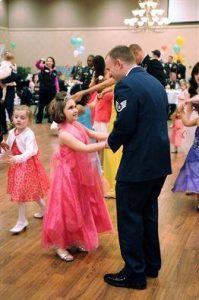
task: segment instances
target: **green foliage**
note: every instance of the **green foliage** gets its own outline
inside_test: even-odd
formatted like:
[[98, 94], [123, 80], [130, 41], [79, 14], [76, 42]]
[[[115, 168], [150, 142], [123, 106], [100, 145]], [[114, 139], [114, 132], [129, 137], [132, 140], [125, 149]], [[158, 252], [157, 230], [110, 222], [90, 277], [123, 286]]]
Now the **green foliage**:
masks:
[[25, 80], [29, 73], [30, 75], [31, 72], [31, 68], [30, 67], [26, 67], [18, 66], [17, 68], [17, 72], [21, 79]]

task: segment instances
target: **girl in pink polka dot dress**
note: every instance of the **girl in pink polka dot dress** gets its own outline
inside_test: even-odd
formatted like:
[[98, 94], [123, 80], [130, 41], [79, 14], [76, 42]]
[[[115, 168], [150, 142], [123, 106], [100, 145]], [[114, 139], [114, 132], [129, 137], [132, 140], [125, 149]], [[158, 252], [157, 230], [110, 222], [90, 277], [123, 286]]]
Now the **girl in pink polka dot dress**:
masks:
[[42, 198], [46, 195], [49, 187], [49, 182], [42, 164], [39, 158], [38, 146], [37, 145], [34, 133], [28, 126], [32, 118], [32, 113], [29, 107], [24, 105], [22, 105], [14, 108], [13, 120], [15, 128], [9, 131], [8, 138], [6, 142], [9, 146], [11, 154], [7, 159], [9, 164], [8, 177], [8, 192], [11, 197], [11, 201], [17, 203], [19, 210], [17, 224], [9, 231], [15, 234], [23, 231], [28, 226], [28, 222], [25, 216], [25, 203], [31, 201], [36, 201], [41, 208], [41, 212], [33, 214], [35, 218], [42, 218], [44, 210], [45, 204]]

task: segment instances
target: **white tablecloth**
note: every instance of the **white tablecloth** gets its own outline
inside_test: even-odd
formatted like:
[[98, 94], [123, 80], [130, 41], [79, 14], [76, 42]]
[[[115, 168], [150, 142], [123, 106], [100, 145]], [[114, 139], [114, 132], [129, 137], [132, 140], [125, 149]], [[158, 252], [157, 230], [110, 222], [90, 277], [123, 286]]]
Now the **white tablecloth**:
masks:
[[180, 90], [167, 90], [166, 93], [167, 93], [168, 101], [169, 104], [176, 104], [177, 106], [178, 102], [178, 97], [180, 93]]

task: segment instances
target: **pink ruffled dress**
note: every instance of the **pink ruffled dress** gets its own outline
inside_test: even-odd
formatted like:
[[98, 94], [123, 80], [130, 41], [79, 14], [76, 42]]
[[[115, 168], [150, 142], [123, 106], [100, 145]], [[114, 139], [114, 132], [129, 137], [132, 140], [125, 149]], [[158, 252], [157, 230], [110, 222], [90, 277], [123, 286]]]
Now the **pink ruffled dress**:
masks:
[[[11, 201], [16, 202], [20, 202], [37, 201], [42, 198], [47, 194], [49, 187], [49, 181], [43, 166], [39, 158], [39, 154], [36, 154], [24, 162], [11, 165], [8, 171], [8, 186], [7, 190], [11, 197]], [[18, 155], [23, 154], [19, 150], [16, 142], [14, 142], [11, 149], [12, 155]]]
[[181, 143], [182, 143], [183, 135], [183, 131], [184, 127], [181, 119], [180, 118], [176, 118], [173, 123], [173, 126], [171, 131], [170, 140], [171, 144], [176, 147], [180, 147]]
[[[100, 233], [112, 230], [112, 224], [104, 200], [101, 179], [99, 172], [98, 163], [96, 157], [96, 153], [87, 153], [75, 151], [65, 145], [61, 145], [58, 151], [53, 155], [52, 162], [52, 166], [54, 170], [54, 174], [51, 187], [46, 211], [44, 219], [43, 230], [42, 243], [44, 247], [55, 246], [61, 248], [69, 248], [73, 246], [82, 246], [88, 251], [98, 248], [98, 233]], [[70, 124], [62, 124], [60, 129], [65, 130], [71, 134], [76, 138], [86, 144], [89, 144], [89, 138], [83, 126], [77, 122]]]

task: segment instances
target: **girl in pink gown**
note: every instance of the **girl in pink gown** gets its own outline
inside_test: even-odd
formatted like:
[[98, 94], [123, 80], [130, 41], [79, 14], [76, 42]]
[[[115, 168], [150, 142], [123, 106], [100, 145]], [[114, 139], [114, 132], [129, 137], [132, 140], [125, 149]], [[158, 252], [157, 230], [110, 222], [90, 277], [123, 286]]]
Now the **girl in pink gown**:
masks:
[[44, 220], [42, 242], [44, 247], [54, 246], [57, 248], [56, 252], [60, 258], [66, 261], [73, 261], [73, 256], [66, 250], [75, 246], [80, 250], [89, 251], [98, 248], [98, 233], [100, 233], [112, 230], [112, 225], [103, 197], [103, 193], [98, 164], [96, 158], [96, 151], [100, 150], [105, 147], [105, 142], [89, 144], [89, 138], [95, 138], [99, 140], [106, 140], [107, 134], [100, 134], [86, 128], [76, 121], [78, 115], [75, 102], [71, 99], [66, 99], [66, 93], [62, 92], [58, 93], [51, 106], [51, 112], [53, 120], [59, 124], [59, 140], [60, 146], [58, 151], [53, 155], [52, 162], [54, 173]]

